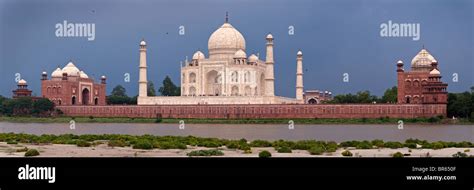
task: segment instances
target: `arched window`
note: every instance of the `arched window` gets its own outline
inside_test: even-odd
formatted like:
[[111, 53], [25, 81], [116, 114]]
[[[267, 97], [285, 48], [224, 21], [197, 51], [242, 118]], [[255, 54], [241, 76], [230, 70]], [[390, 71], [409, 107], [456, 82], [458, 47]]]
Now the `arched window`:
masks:
[[192, 96], [196, 96], [196, 88], [194, 87], [190, 87], [189, 90], [189, 95]]
[[233, 86], [231, 90], [231, 95], [234, 96], [238, 96], [239, 94], [239, 88], [237, 86]]
[[234, 82], [238, 82], [238, 75], [237, 71], [234, 71], [231, 75], [231, 81]]
[[97, 96], [94, 100], [94, 105], [98, 105], [98, 99]]
[[72, 105], [76, 105], [76, 98], [77, 97], [73, 96], [71, 102]]
[[245, 96], [251, 96], [252, 94], [251, 95], [251, 90], [250, 86], [246, 86], [245, 89]]
[[189, 74], [189, 83], [196, 83], [196, 74], [193, 72]]
[[250, 82], [250, 72], [248, 71], [246, 71], [244, 75], [244, 82], [246, 83]]

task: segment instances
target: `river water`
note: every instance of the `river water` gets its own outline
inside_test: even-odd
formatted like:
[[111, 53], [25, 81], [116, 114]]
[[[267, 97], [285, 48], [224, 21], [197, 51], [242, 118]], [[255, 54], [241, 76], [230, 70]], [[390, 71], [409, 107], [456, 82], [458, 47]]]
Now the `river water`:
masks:
[[292, 130], [288, 125], [276, 124], [187, 124], [180, 128], [180, 124], [128, 123], [76, 123], [73, 130], [68, 123], [16, 123], [0, 122], [0, 133], [24, 133], [40, 135], [45, 134], [119, 134], [140, 135], [147, 134], [163, 136], [167, 135], [176, 136], [187, 136], [212, 137], [228, 139], [237, 139], [244, 138], [248, 140], [262, 139], [267, 140], [276, 140], [280, 139], [289, 140], [330, 140], [338, 142], [350, 140], [366, 140], [381, 139], [385, 141], [404, 141], [409, 138], [416, 138], [431, 141], [467, 141], [474, 142], [474, 125], [405, 125], [403, 129], [398, 129], [397, 125], [366, 125], [344, 124], [310, 124], [300, 125], [296, 124]]

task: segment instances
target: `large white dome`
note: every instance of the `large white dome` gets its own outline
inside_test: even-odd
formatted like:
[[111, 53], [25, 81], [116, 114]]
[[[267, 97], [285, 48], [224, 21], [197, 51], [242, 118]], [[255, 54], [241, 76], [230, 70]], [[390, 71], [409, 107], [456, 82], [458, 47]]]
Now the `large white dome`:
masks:
[[241, 49], [245, 52], [245, 40], [242, 34], [230, 24], [226, 22], [211, 35], [208, 42], [209, 56], [211, 59], [216, 55], [233, 56], [235, 52]]
[[433, 62], [437, 62], [433, 56], [425, 49], [424, 48], [412, 59], [411, 64], [412, 69], [417, 70], [425, 70], [429, 71], [431, 68], [431, 63]]
[[70, 61], [62, 70], [63, 73], [67, 73], [68, 76], [79, 76], [80, 74], [80, 70], [74, 65], [72, 61]]

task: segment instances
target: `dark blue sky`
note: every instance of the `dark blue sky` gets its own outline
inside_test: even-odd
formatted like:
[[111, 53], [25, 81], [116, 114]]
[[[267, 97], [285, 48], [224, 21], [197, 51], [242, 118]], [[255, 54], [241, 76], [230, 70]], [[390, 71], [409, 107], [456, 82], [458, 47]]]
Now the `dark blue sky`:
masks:
[[[265, 52], [265, 35], [270, 31], [275, 39], [275, 87], [277, 95], [295, 97], [296, 51], [302, 49], [304, 56], [304, 89], [330, 90], [337, 94], [368, 90], [377, 95], [383, 94], [384, 90], [396, 84], [396, 60], [403, 60], [407, 70], [411, 60], [424, 45], [439, 62], [439, 67], [450, 92], [467, 91], [473, 84], [473, 22], [473, 0], [467, 0], [312, 0], [269, 0], [265, 1], [245, 0], [234, 1], [212, 0], [198, 0], [144, 1], [140, 0], [100, 1], [92, 0], [70, 1], [0, 0], [0, 76], [0, 95], [11, 96], [11, 92], [16, 86], [14, 73], [19, 73], [29, 84], [36, 95], [40, 95], [40, 75], [43, 70], [50, 74], [58, 66], [62, 67], [71, 59], [91, 77], [98, 79], [102, 74], [108, 77], [108, 93], [117, 83], [125, 86], [129, 95], [137, 95], [138, 67], [138, 44], [141, 38], [145, 38], [148, 44], [148, 79], [153, 81], [158, 88], [166, 74], [179, 84], [179, 62], [200, 48], [207, 56], [207, 42], [211, 33], [223, 23], [226, 10], [230, 16], [230, 23], [242, 33], [246, 40], [247, 54], [258, 51], [263, 59]], [[54, 26], [64, 20], [77, 23], [96, 23], [96, 36], [94, 41], [89, 41], [85, 38], [56, 38]], [[389, 21], [400, 23], [421, 23], [421, 40], [415, 41], [410, 38], [384, 38], [380, 36], [380, 25]], [[185, 36], [180, 36], [177, 30], [180, 25], [185, 26]], [[131, 83], [124, 82], [124, 73], [131, 73]], [[288, 35], [289, 25], [295, 26], [295, 36]], [[456, 83], [452, 81], [452, 74], [457, 72], [460, 80]], [[349, 83], [343, 83], [343, 73], [349, 73]]]

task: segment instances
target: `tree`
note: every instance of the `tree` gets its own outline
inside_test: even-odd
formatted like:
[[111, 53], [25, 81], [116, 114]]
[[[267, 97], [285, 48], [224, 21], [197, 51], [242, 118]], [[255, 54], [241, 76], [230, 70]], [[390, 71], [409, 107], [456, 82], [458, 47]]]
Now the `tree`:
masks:
[[154, 85], [152, 81], [148, 81], [147, 87], [148, 85], [147, 89], [148, 93], [147, 91], [147, 96], [156, 96], [156, 93]]
[[123, 105], [132, 104], [136, 104], [136, 97], [131, 98], [126, 95], [126, 90], [123, 86], [119, 85], [117, 85], [112, 91], [111, 95], [109, 96], [107, 96], [107, 104], [112, 104], [112, 105], [116, 104]]
[[33, 106], [32, 113], [34, 114], [45, 115], [48, 113], [52, 112], [54, 109], [54, 103], [49, 100], [50, 99], [45, 98], [41, 98], [33, 102]]
[[172, 81], [169, 76], [166, 76], [164, 80], [163, 81], [163, 85], [164, 86], [160, 87], [159, 92], [160, 92], [162, 96], [180, 96], [180, 87], [177, 87]]
[[20, 97], [22, 98], [14, 99], [8, 99], [4, 101], [4, 113], [7, 115], [29, 115], [32, 108], [32, 101], [31, 97]]
[[124, 97], [128, 95], [126, 95], [126, 90], [123, 86], [119, 85], [115, 86], [117, 87], [114, 87], [111, 93], [111, 96], [120, 96]]
[[447, 107], [448, 117], [453, 117], [451, 116], [467, 118], [471, 116], [471, 114], [474, 110], [474, 93], [466, 91], [467, 92], [459, 93], [448, 93], [448, 103]]
[[387, 89], [382, 97], [381, 102], [382, 103], [397, 103], [397, 96], [398, 92], [397, 92], [398, 90], [396, 86], [394, 86], [394, 87]]

